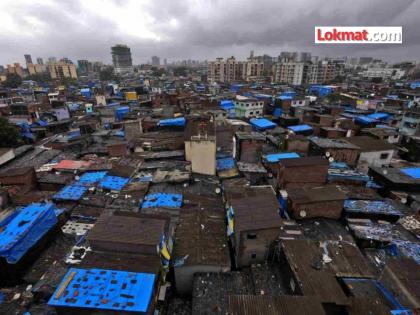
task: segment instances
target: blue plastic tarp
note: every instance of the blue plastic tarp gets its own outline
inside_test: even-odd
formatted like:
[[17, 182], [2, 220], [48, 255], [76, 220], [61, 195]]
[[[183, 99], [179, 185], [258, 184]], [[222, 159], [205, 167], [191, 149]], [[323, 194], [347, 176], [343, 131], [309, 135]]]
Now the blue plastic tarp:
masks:
[[281, 117], [282, 113], [282, 109], [279, 107], [278, 107], [274, 109], [273, 116], [278, 117], [276, 118]]
[[300, 157], [299, 154], [298, 154], [294, 152], [287, 152], [283, 153], [275, 153], [266, 155], [265, 158], [268, 162], [273, 163], [275, 163], [281, 160], [286, 159], [298, 158]]
[[371, 118], [367, 116], [356, 116], [355, 121], [361, 124], [366, 125], [372, 124], [377, 122], [377, 120], [373, 118]]
[[0, 233], [0, 256], [5, 258], [8, 263], [12, 264], [16, 263], [24, 256], [26, 252], [38, 242], [50, 229], [54, 227], [57, 222], [56, 214], [54, 210], [55, 208], [53, 203], [33, 203], [18, 211], [9, 222], [5, 225]]
[[88, 187], [84, 186], [82, 183], [74, 182], [73, 183], [68, 185], [64, 187], [58, 192], [54, 195], [53, 194], [53, 199], [56, 200], [66, 200], [73, 201], [80, 200], [81, 197], [85, 194], [88, 189]]
[[185, 118], [183, 117], [178, 117], [180, 118], [164, 119], [159, 121], [159, 126], [185, 126]]
[[120, 107], [116, 109], [115, 114], [117, 120], [120, 121], [124, 119], [129, 113], [130, 109], [128, 106], [123, 106], [125, 107]]
[[225, 110], [235, 109], [234, 108], [234, 102], [230, 100], [221, 100], [220, 103], [220, 107]]
[[225, 170], [232, 169], [235, 167], [235, 160], [232, 158], [223, 158], [221, 159], [217, 159], [216, 162], [216, 167], [217, 171], [221, 171]]
[[380, 214], [398, 216], [402, 217], [402, 213], [393, 206], [386, 201], [376, 200], [344, 200], [344, 211], [351, 213], [361, 213]]
[[181, 207], [183, 198], [182, 194], [160, 193], [155, 193], [151, 194], [148, 194], [145, 198], [144, 202], [142, 203], [141, 208], [155, 208], [162, 207], [175, 208], [179, 208]]
[[252, 118], [250, 121], [250, 123], [255, 129], [260, 130], [272, 129], [276, 127], [277, 125], [271, 121], [265, 118]]
[[156, 275], [147, 273], [138, 273], [122, 271], [101, 269], [86, 269], [70, 268], [53, 295], [48, 302], [48, 306], [74, 308], [84, 308], [106, 310], [117, 312], [136, 312], [147, 313], [153, 294]]
[[401, 169], [401, 172], [415, 179], [420, 179], [420, 168], [405, 168]]
[[377, 120], [387, 120], [390, 116], [389, 114], [385, 113], [374, 113], [369, 115], [368, 115], [365, 117], [371, 118]]
[[304, 124], [300, 125], [289, 126], [288, 129], [294, 132], [300, 132], [311, 131], [314, 129], [311, 126]]
[[90, 172], [87, 172], [80, 176], [79, 181], [80, 183], [87, 184], [93, 184], [99, 182], [102, 178], [106, 176], [107, 172], [108, 171], [94, 171]]
[[99, 184], [99, 187], [111, 190], [119, 191], [129, 182], [129, 178], [122, 177], [118, 176], [107, 175], [103, 178], [102, 178]]

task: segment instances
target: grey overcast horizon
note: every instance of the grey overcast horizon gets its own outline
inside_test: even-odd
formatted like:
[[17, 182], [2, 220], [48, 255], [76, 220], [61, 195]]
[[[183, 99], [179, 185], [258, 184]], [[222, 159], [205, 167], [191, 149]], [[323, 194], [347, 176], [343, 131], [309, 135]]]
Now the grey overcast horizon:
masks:
[[[222, 0], [187, 0], [183, 1], [169, 0], [72, 0], [0, 0], [0, 65], [16, 62], [24, 63], [23, 54], [31, 54], [32, 58], [67, 57], [74, 61], [81, 59], [111, 63], [110, 47], [118, 43], [126, 44], [131, 48], [134, 65], [148, 62], [153, 54], [169, 61], [183, 59], [211, 60], [217, 57], [228, 57], [233, 55], [240, 59], [246, 58], [253, 49], [256, 55], [268, 54], [275, 57], [282, 51], [307, 51], [318, 56], [341, 56], [358, 57], [369, 56], [395, 62], [407, 60], [416, 61], [420, 60], [420, 20], [418, 16], [420, 9], [420, 0], [355, 0], [351, 1], [291, 0], [236, 1]], [[323, 25], [374, 26], [403, 26], [403, 45], [314, 45], [314, 27]]]

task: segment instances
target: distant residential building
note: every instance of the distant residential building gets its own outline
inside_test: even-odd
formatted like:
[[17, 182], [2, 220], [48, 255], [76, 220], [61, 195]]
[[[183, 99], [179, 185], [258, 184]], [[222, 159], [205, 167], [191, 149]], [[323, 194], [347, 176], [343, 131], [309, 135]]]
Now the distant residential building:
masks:
[[44, 62], [42, 58], [38, 57], [37, 60], [37, 64], [42, 65], [44, 65]]
[[278, 58], [278, 62], [287, 62], [285, 61], [293, 62], [297, 62], [298, 60], [298, 53], [296, 52], [281, 52]]
[[133, 71], [132, 60], [131, 51], [129, 47], [128, 46], [119, 44], [112, 47], [111, 48], [112, 60], [115, 70], [116, 73], [132, 72]]
[[57, 61], [56, 57], [48, 57], [48, 63], [53, 63], [57, 62]]
[[208, 62], [207, 67], [207, 78], [208, 82], [212, 83], [219, 82], [230, 83], [243, 80], [249, 82], [257, 80], [263, 77], [264, 65], [262, 58], [254, 56], [252, 51], [250, 57], [244, 62], [237, 61], [233, 56], [224, 60], [224, 58], [218, 58], [214, 61]]
[[20, 76], [21, 77], [23, 77], [24, 73], [23, 69], [19, 63], [16, 63], [12, 64], [8, 64], [7, 67], [7, 73], [10, 74], [16, 74]]
[[[329, 82], [336, 78], [338, 76], [343, 74], [344, 65], [333, 61], [323, 60], [316, 62], [299, 62], [291, 61], [288, 59], [283, 59], [283, 62], [276, 63], [273, 67], [273, 82], [296, 85], [309, 84], [321, 84]], [[309, 58], [307, 56], [303, 58]]]
[[239, 95], [237, 95], [235, 101], [235, 112], [236, 118], [247, 118], [258, 117], [262, 116], [263, 112], [264, 102], [260, 100]]
[[76, 67], [74, 64], [70, 64], [63, 62], [57, 62], [55, 63], [49, 63], [48, 66], [48, 70], [52, 79], [59, 79], [68, 78], [77, 79], [77, 72]]
[[310, 63], [307, 70], [308, 72], [306, 78], [306, 84], [322, 84], [327, 83], [333, 80], [337, 77], [343, 74], [344, 68], [344, 64], [332, 61], [326, 60], [322, 60], [315, 63]]
[[86, 74], [92, 71], [92, 63], [91, 63], [87, 60], [78, 60], [77, 62], [78, 66], [78, 70], [80, 74]]
[[27, 67], [29, 75], [34, 75], [42, 73], [46, 71], [46, 70], [45, 66], [39, 64], [35, 64], [29, 63], [31, 64], [27, 64]]
[[26, 64], [26, 65], [34, 63], [32, 61], [32, 58], [30, 54], [25, 54], [24, 56]]
[[286, 62], [284, 63], [276, 63], [273, 67], [273, 82], [279, 83], [283, 83], [293, 85], [300, 85], [304, 83], [305, 63], [299, 62]]
[[301, 52], [300, 55], [299, 61], [302, 62], [310, 62], [311, 60], [311, 53], [307, 52]]
[[254, 57], [254, 53], [255, 52], [251, 51], [250, 56], [245, 63], [243, 79], [248, 82], [251, 82], [260, 79], [263, 75], [264, 65], [263, 61], [256, 57]]
[[360, 57], [359, 60], [359, 65], [365, 65], [371, 63], [372, 63], [373, 59], [372, 57]]
[[152, 66], [160, 66], [160, 58], [157, 56], [152, 56], [151, 58], [151, 62]]
[[406, 71], [402, 69], [388, 68], [379, 67], [375, 67], [373, 68], [369, 68], [366, 70], [362, 72], [362, 77], [365, 78], [370, 79], [374, 78], [389, 79], [391, 78], [396, 80], [400, 79], [405, 76]]
[[163, 60], [164, 66], [168, 65], [167, 64], [167, 60], [165, 57]]

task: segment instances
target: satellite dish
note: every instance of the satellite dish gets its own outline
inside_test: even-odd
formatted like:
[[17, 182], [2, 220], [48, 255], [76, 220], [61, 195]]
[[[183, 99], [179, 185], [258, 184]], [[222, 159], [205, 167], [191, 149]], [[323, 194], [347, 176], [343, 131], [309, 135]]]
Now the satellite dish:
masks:
[[325, 153], [326, 157], [330, 157], [331, 153], [330, 155], [330, 152], [326, 151], [328, 152]]
[[302, 212], [301, 210], [299, 214], [300, 216], [301, 217], [306, 217], [306, 211], [302, 210]]
[[332, 157], [331, 157], [328, 159], [330, 163], [334, 162], [334, 158]]
[[215, 190], [216, 193], [219, 194], [220, 194], [221, 190], [218, 186]]

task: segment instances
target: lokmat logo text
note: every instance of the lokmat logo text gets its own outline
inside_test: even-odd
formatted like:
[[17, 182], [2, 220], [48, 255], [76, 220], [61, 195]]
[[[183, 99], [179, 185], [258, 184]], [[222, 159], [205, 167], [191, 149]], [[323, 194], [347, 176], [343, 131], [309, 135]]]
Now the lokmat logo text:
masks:
[[387, 44], [402, 44], [402, 26], [394, 27], [353, 27], [331, 26], [315, 26], [315, 43], [318, 44]]

